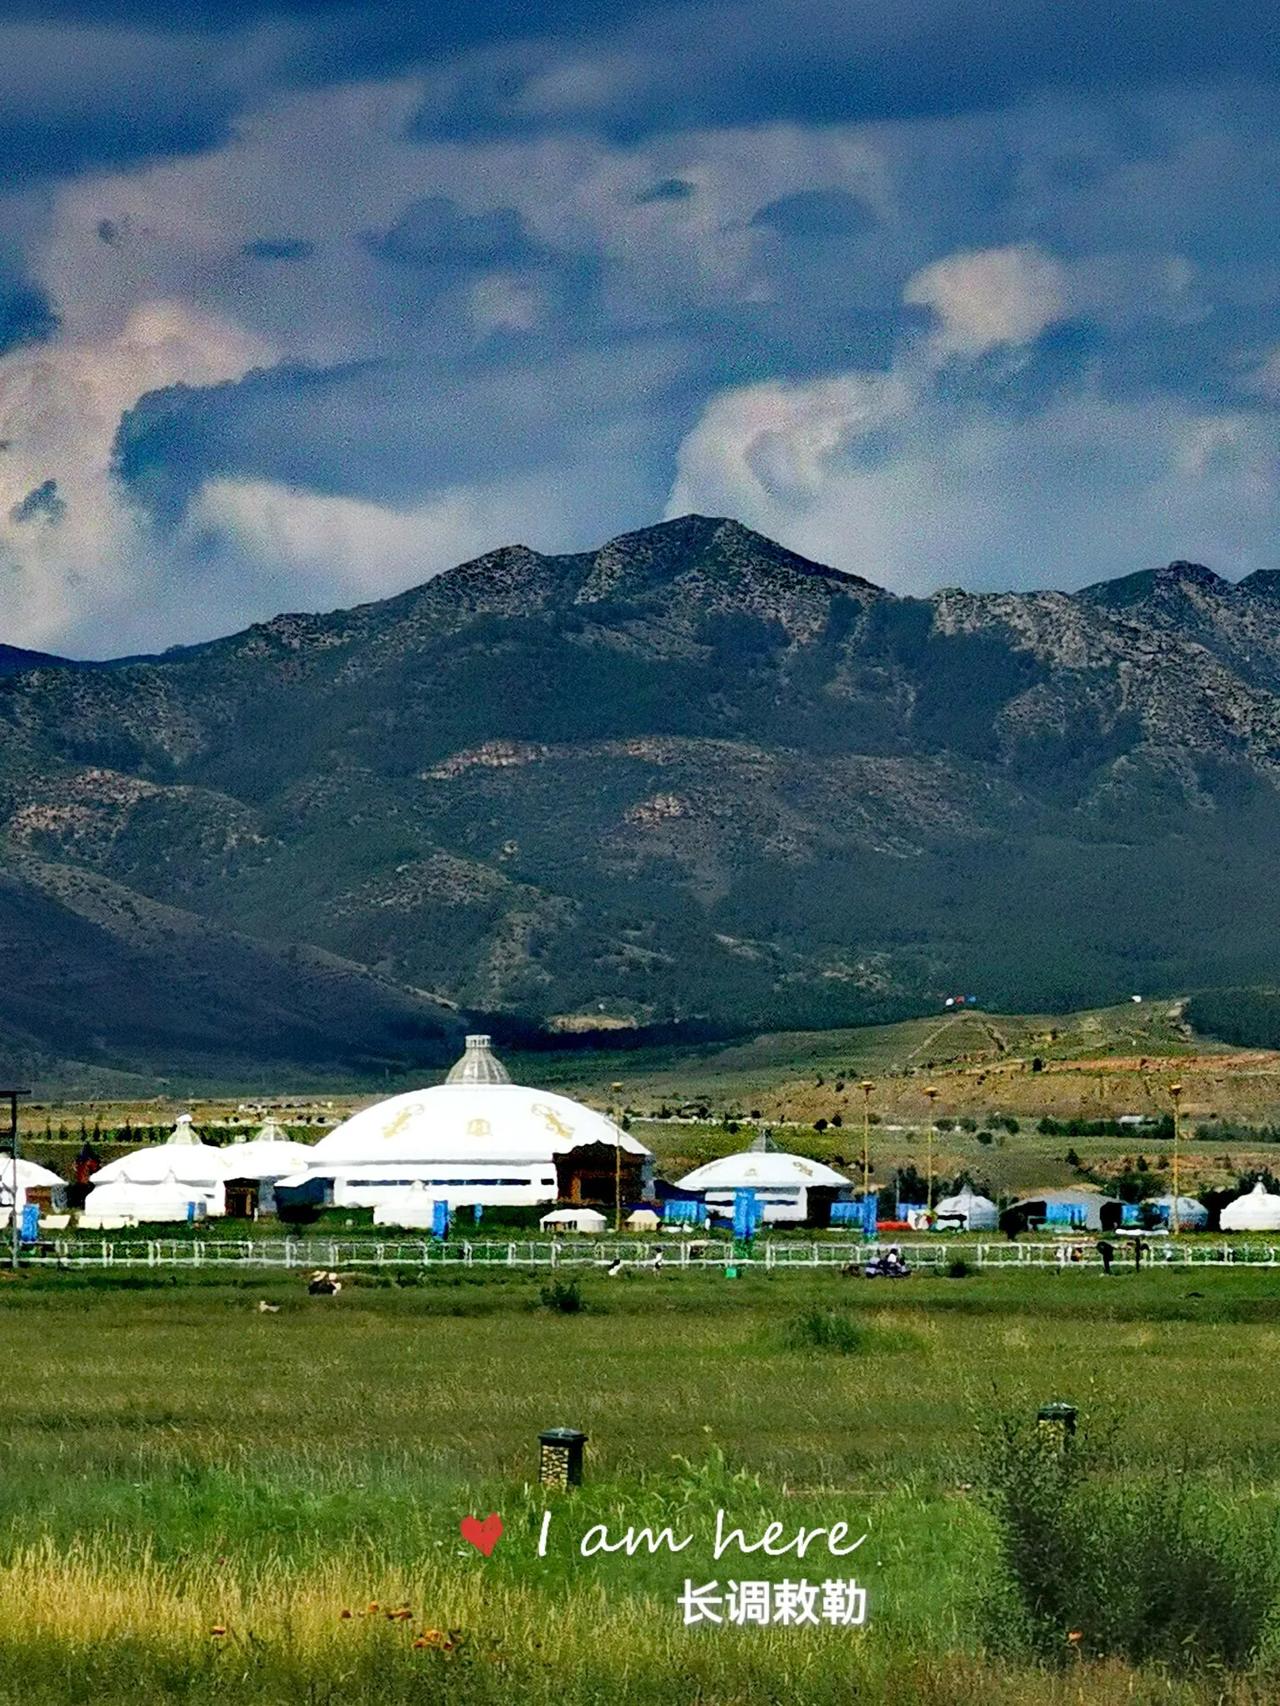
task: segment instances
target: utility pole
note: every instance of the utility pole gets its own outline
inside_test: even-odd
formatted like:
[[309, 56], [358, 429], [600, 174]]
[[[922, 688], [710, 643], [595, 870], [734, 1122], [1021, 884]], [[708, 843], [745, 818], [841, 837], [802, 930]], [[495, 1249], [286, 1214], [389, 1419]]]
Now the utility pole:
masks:
[[10, 1114], [10, 1138], [11, 1170], [11, 1267], [15, 1272], [19, 1269], [20, 1237], [18, 1163], [20, 1158], [18, 1124], [18, 1103], [20, 1098], [29, 1095], [31, 1091], [24, 1089], [0, 1089], [0, 1098], [8, 1099]]
[[869, 1128], [870, 1100], [874, 1085], [871, 1080], [862, 1080], [859, 1086], [864, 1096], [862, 1160], [862, 1186], [864, 1201], [869, 1195]]
[[923, 1092], [929, 1103], [930, 1117], [927, 1133], [927, 1209], [931, 1215], [933, 1207], [934, 1185], [934, 1143], [936, 1132], [936, 1125], [934, 1116], [936, 1099], [940, 1093], [936, 1087], [930, 1085], [925, 1088]]
[[1169, 1216], [1169, 1229], [1176, 1238], [1183, 1229], [1183, 1204], [1178, 1200], [1179, 1162], [1179, 1146], [1183, 1140], [1183, 1088], [1180, 1083], [1170, 1083], [1169, 1090], [1174, 1108], [1174, 1199], [1172, 1199], [1172, 1212]]

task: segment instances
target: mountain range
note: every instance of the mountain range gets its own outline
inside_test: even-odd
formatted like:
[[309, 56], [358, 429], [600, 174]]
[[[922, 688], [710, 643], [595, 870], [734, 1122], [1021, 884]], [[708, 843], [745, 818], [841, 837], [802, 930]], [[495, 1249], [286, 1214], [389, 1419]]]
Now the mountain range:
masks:
[[1067, 593], [901, 596], [799, 557], [733, 521], [687, 515], [573, 556], [506, 547], [387, 600], [327, 615], [285, 615], [224, 639], [154, 657], [88, 666], [0, 647], [0, 1052], [10, 1071], [47, 1072], [60, 1063], [141, 1076], [295, 1069], [364, 1074], [445, 1059], [475, 1013], [564, 1034], [679, 1024], [723, 1031], [903, 1018], [961, 992], [995, 1008], [1052, 1011], [1125, 995], [1271, 980], [1280, 948], [1280, 571], [1232, 583], [1185, 561]]

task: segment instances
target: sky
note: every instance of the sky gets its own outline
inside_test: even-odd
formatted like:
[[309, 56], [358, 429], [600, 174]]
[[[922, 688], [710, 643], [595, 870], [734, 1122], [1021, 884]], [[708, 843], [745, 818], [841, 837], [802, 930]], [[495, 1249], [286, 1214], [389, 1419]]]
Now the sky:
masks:
[[799, 551], [903, 593], [1075, 586], [1186, 557], [1232, 577], [1280, 565], [1280, 31], [1258, 0], [1076, 0], [899, 0], [684, 0], [677, 6], [559, 0], [422, 9], [375, 0], [5, 0], [0, 48], [0, 642], [99, 657], [208, 638], [289, 609], [323, 609], [382, 597], [504, 543], [574, 551], [685, 511], [731, 515]]

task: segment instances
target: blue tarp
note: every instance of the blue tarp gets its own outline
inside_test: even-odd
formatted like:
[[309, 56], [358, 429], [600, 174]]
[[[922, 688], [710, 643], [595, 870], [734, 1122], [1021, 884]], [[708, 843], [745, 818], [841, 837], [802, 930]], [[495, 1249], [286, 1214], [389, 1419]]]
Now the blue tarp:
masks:
[[26, 1243], [33, 1243], [37, 1241], [39, 1234], [39, 1220], [40, 1214], [39, 1207], [34, 1204], [26, 1204], [21, 1208], [20, 1225], [20, 1239]]
[[450, 1213], [447, 1201], [437, 1199], [433, 1204], [432, 1227], [433, 1236], [440, 1239], [445, 1238], [449, 1229]]
[[660, 1205], [663, 1222], [674, 1224], [701, 1224], [706, 1217], [706, 1208], [702, 1202], [689, 1199], [675, 1199], [669, 1198]]

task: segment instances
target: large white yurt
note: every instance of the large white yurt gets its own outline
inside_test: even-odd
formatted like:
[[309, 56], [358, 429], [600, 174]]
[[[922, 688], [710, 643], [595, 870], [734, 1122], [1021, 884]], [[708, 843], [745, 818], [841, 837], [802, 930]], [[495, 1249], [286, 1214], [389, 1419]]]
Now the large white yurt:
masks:
[[[29, 1200], [29, 1193], [49, 1193], [50, 1206], [55, 1210], [64, 1209], [66, 1202], [66, 1185], [61, 1177], [49, 1169], [19, 1157], [17, 1164], [17, 1195], [19, 1209]], [[12, 1156], [2, 1156], [0, 1160], [0, 1208], [7, 1210], [12, 1207], [14, 1194], [14, 1162]]]
[[276, 1182], [307, 1167], [312, 1153], [312, 1146], [291, 1140], [277, 1121], [269, 1117], [252, 1139], [240, 1139], [220, 1151], [225, 1171], [225, 1210], [228, 1214], [249, 1217], [274, 1211], [274, 1187]]
[[852, 1188], [849, 1180], [825, 1164], [775, 1149], [763, 1137], [745, 1151], [715, 1160], [695, 1169], [677, 1182], [679, 1190], [700, 1193], [711, 1213], [731, 1217], [737, 1190], [753, 1190], [762, 1209], [765, 1223], [803, 1222], [812, 1218], [821, 1218], [818, 1199], [810, 1200], [810, 1192], [824, 1192], [827, 1205], [837, 1197], [847, 1196]]
[[353, 1115], [309, 1149], [305, 1170], [279, 1182], [289, 1188], [330, 1179], [334, 1206], [395, 1206], [404, 1192], [403, 1207], [420, 1201], [422, 1192], [451, 1206], [522, 1206], [556, 1202], [613, 1201], [618, 1190], [629, 1200], [648, 1193], [652, 1154], [604, 1114], [559, 1094], [513, 1084], [483, 1035], [467, 1038], [466, 1051], [446, 1083], [389, 1098]]
[[1221, 1211], [1220, 1225], [1223, 1231], [1280, 1232], [1280, 1195], [1268, 1192], [1262, 1181], [1258, 1180], [1250, 1191], [1235, 1199]]
[[955, 1194], [938, 1201], [934, 1209], [935, 1221], [945, 1227], [949, 1225], [968, 1231], [986, 1231], [998, 1228], [999, 1210], [992, 1200], [967, 1188]]
[[[188, 1218], [185, 1210], [180, 1216], [171, 1211], [181, 1202], [196, 1202], [199, 1212], [218, 1216], [224, 1212], [226, 1172], [222, 1150], [204, 1143], [196, 1133], [190, 1116], [185, 1114], [178, 1118], [174, 1131], [164, 1143], [135, 1150], [103, 1166], [93, 1177], [93, 1187], [86, 1198], [85, 1216], [105, 1211], [103, 1205], [111, 1201], [113, 1213], [120, 1213], [119, 1202], [137, 1204], [130, 1212], [140, 1221]], [[117, 1192], [107, 1200], [99, 1195], [107, 1186], [128, 1185], [129, 1193]]]

